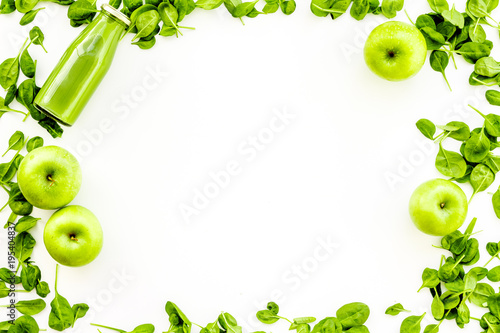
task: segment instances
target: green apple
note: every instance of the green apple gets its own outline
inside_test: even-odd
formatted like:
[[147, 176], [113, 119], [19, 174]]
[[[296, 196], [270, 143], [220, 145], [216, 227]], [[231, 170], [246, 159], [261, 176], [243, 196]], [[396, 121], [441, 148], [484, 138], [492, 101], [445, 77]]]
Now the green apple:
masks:
[[45, 247], [54, 260], [63, 265], [70, 266], [82, 266], [91, 262], [97, 257], [101, 250], [103, 243], [103, 234], [101, 226], [95, 215], [89, 210], [81, 206], [75, 205], [69, 205], [57, 211], [50, 217], [45, 226], [43, 236]]
[[427, 53], [427, 47], [425, 39], [419, 30], [414, 26], [407, 23], [396, 21], [388, 21], [378, 26], [371, 32], [366, 41], [364, 49], [364, 55], [365, 61], [368, 66], [374, 73], [383, 78], [392, 81], [398, 81], [407, 79], [415, 75], [424, 65]]
[[57, 146], [45, 146], [33, 150], [26, 155], [20, 164], [17, 176], [18, 185], [22, 193], [28, 202], [34, 206], [43, 209], [55, 209], [60, 208], [70, 203], [78, 193], [81, 186], [82, 178], [82, 174], [80, 166], [76, 158], [69, 151]]
[[409, 207], [410, 217], [417, 228], [426, 234], [438, 236], [444, 236], [458, 229], [465, 221], [468, 209], [468, 204], [466, 195], [460, 187], [451, 181], [443, 179], [434, 179], [423, 183], [417, 187], [410, 198]]

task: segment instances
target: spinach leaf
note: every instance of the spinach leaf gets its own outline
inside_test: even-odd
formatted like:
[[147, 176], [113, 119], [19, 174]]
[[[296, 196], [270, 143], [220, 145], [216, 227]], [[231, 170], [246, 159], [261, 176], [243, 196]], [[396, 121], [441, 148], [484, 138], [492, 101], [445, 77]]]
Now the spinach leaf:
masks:
[[451, 10], [444, 10], [440, 13], [446, 21], [461, 29], [465, 28], [464, 27], [465, 21], [463, 15], [455, 9], [454, 4]]
[[43, 8], [39, 8], [35, 10], [31, 10], [25, 13], [21, 19], [20, 21], [20, 25], [23, 26], [24, 26], [34, 21], [35, 18], [39, 11], [45, 9], [44, 6]]
[[26, 291], [32, 291], [36, 286], [41, 278], [41, 272], [38, 266], [31, 264], [33, 263], [28, 263], [22, 270], [20, 276], [21, 274], [21, 280], [23, 287]]
[[417, 121], [416, 125], [419, 131], [427, 138], [431, 140], [434, 140], [434, 136], [436, 131], [436, 126], [430, 120], [426, 119], [421, 119]]
[[449, 61], [449, 58], [447, 53], [443, 51], [437, 50], [432, 50], [431, 54], [429, 59], [431, 67], [433, 70], [441, 73], [447, 84], [450, 91], [452, 90], [445, 73], [445, 70], [448, 65]]
[[472, 303], [476, 305], [481, 307], [485, 307], [487, 306], [487, 302], [490, 296], [492, 296], [495, 292], [493, 288], [489, 284], [483, 283], [478, 283], [476, 286], [475, 290], [470, 294], [469, 298]]
[[431, 9], [437, 13], [441, 13], [445, 11], [449, 10], [449, 6], [446, 0], [428, 0], [429, 6], [430, 4]]
[[477, 61], [474, 66], [474, 70], [477, 74], [488, 77], [493, 77], [499, 74], [500, 72], [500, 64], [491, 57], [484, 57], [477, 60]]
[[11, 86], [16, 84], [19, 77], [19, 62], [18, 57], [14, 58], [10, 58], [6, 60], [0, 64], [0, 84], [4, 89], [8, 89]]
[[420, 325], [425, 315], [425, 312], [423, 315], [419, 316], [410, 316], [404, 319], [401, 325], [400, 329], [400, 333], [420, 333], [421, 325]]
[[32, 300], [26, 300], [18, 301], [15, 305], [16, 309], [22, 314], [32, 316], [37, 314], [44, 310], [46, 306], [46, 302], [41, 299], [36, 299]]
[[337, 318], [333, 317], [327, 317], [316, 324], [311, 332], [312, 333], [341, 333], [342, 331], [342, 326], [340, 322]]
[[382, 12], [383, 15], [388, 18], [393, 18], [396, 16], [397, 12], [403, 9], [404, 1], [405, 0], [382, 0], [381, 8]]
[[489, 152], [490, 148], [490, 142], [486, 135], [484, 131], [484, 126], [479, 133], [471, 132], [470, 138], [466, 141], [464, 149], [464, 156], [468, 162], [478, 163], [483, 161], [482, 160], [486, 158]]
[[362, 20], [368, 13], [370, 8], [370, 4], [368, 0], [354, 0], [352, 5], [350, 11], [351, 16], [357, 20]]
[[344, 330], [348, 329], [355, 326], [363, 325], [369, 317], [370, 312], [369, 308], [366, 304], [359, 302], [354, 302], [345, 305], [338, 309], [336, 313], [336, 317], [341, 323]]
[[36, 225], [37, 221], [41, 219], [39, 218], [35, 218], [31, 216], [25, 216], [21, 218], [18, 221], [15, 226], [15, 231], [19, 233], [30, 230], [32, 228]]
[[445, 313], [445, 310], [444, 305], [439, 295], [437, 294], [436, 294], [433, 299], [431, 306], [431, 311], [434, 318], [439, 321], [440, 320], [444, 317]]
[[44, 46], [43, 47], [44, 36], [43, 32], [41, 30], [38, 26], [34, 26], [30, 31], [29, 33], [29, 37], [32, 43], [36, 45], [40, 45], [46, 53], [48, 53], [47, 52]]
[[500, 282], [500, 266], [497, 266], [493, 268], [487, 273], [487, 278], [492, 282]]
[[[212, 10], [217, 8], [221, 6], [224, 1], [225, 0], [199, 0], [196, 2], [196, 6], [203, 9], [208, 10]], [[276, 7], [276, 11], [278, 8], [279, 7]]]
[[443, 35], [432, 28], [428, 26], [426, 26], [420, 29], [420, 30], [426, 41], [428, 51], [429, 50], [437, 50], [441, 48], [446, 42], [445, 38]]
[[464, 43], [460, 49], [455, 52], [461, 54], [466, 61], [473, 64], [478, 60], [484, 57], [488, 57], [490, 55], [491, 49], [488, 45], [472, 42]]
[[8, 151], [12, 150], [17, 151], [23, 148], [24, 146], [24, 133], [20, 131], [16, 131], [9, 139], [9, 143], [8, 141], [9, 146], [8, 148], [2, 156], [2, 157], [6, 155]]
[[500, 92], [495, 90], [487, 90], [485, 94], [486, 100], [492, 105], [496, 106], [500, 106]]
[[477, 193], [485, 190], [494, 182], [495, 176], [493, 172], [486, 165], [482, 164], [477, 164], [474, 168], [470, 176], [470, 181], [474, 191], [470, 199]]
[[170, 325], [169, 331], [174, 331], [181, 333], [190, 333], [192, 324], [189, 320], [179, 308], [172, 302], [168, 301], [165, 306], [165, 310], [169, 317]]
[[436, 157], [435, 164], [437, 170], [442, 174], [448, 177], [456, 178], [460, 178], [464, 176], [467, 169], [466, 163], [462, 156], [458, 153], [446, 150], [443, 148], [441, 142], [439, 145], [439, 151]]
[[39, 0], [15, 0], [15, 4], [17, 11], [24, 14], [30, 11], [38, 4]]
[[[390, 316], [395, 316], [402, 312], [410, 312], [410, 311], [405, 309], [400, 302], [396, 304], [391, 306], [386, 309], [385, 314], [392, 315]], [[437, 275], [437, 270], [436, 272], [436, 277]]]
[[429, 268], [425, 268], [422, 274], [422, 280], [423, 282], [421, 286], [418, 291], [419, 291], [424, 288], [434, 288], [438, 286], [440, 282], [440, 280], [438, 276], [438, 271], [434, 269]]
[[36, 244], [36, 242], [32, 235], [27, 232], [21, 232], [15, 237], [14, 242], [15, 243], [14, 248], [15, 257], [21, 262], [23, 262], [31, 256], [33, 249]]

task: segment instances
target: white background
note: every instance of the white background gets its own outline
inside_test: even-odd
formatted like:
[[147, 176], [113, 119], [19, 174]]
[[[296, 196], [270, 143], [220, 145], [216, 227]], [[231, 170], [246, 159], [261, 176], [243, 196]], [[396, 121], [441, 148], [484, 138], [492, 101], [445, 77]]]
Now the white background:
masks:
[[[407, 210], [409, 196], [419, 183], [440, 176], [433, 166], [437, 147], [419, 133], [414, 122], [425, 117], [441, 125], [454, 119], [468, 122], [472, 127], [481, 125], [483, 120], [466, 106], [469, 102], [486, 113], [498, 111], [485, 103], [484, 89], [471, 87], [466, 81], [473, 67], [458, 58], [458, 71], [449, 66], [447, 73], [454, 92], [450, 92], [440, 74], [432, 71], [427, 62], [418, 76], [401, 83], [386, 82], [369, 72], [363, 60], [362, 46], [370, 30], [385, 19], [371, 15], [360, 23], [346, 14], [336, 21], [312, 15], [308, 1], [300, 2], [294, 15], [274, 14], [240, 21], [231, 17], [223, 7], [209, 12], [198, 9], [181, 23], [197, 29], [184, 31], [184, 37], [159, 38], [155, 47], [145, 51], [129, 44], [130, 37], [119, 46], [113, 66], [81, 117], [72, 128], [66, 128], [62, 139], [53, 140], [31, 118], [22, 124], [20, 115], [6, 113], [0, 121], [0, 147], [7, 147], [8, 138], [17, 129], [30, 136], [42, 135], [48, 144], [61, 145], [79, 157], [83, 171], [84, 183], [74, 203], [86, 206], [99, 217], [106, 237], [100, 256], [85, 268], [60, 268], [59, 290], [71, 303], [86, 302], [93, 308], [86, 318], [78, 320], [75, 331], [97, 332], [87, 324], [94, 322], [129, 330], [141, 323], [153, 322], [159, 332], [169, 329], [164, 307], [167, 299], [179, 305], [192, 321], [203, 325], [214, 320], [221, 311], [231, 312], [248, 331], [264, 330], [283, 333], [289, 326], [283, 323], [265, 327], [254, 320], [254, 314], [273, 298], [281, 305], [281, 314], [289, 318], [313, 315], [319, 319], [334, 315], [340, 305], [357, 300], [369, 304], [372, 313], [367, 324], [372, 332], [396, 332], [404, 316], [390, 317], [383, 313], [387, 307], [399, 301], [415, 315], [429, 313], [423, 324], [432, 323], [430, 313], [431, 296], [425, 291], [417, 293], [424, 267], [438, 267], [442, 251], [433, 247], [440, 239], [422, 234], [411, 223]], [[69, 44], [82, 29], [70, 28], [65, 8], [43, 2], [45, 8], [35, 22], [45, 32], [47, 55], [36, 45], [29, 50], [38, 63], [37, 82], [40, 86]], [[468, 221], [476, 215], [482, 251], [487, 241], [499, 241], [499, 222], [492, 211], [490, 194], [480, 192], [470, 205]], [[0, 60], [15, 56], [30, 27], [19, 27], [20, 14], [0, 15]], [[193, 206], [197, 191], [202, 191], [213, 182], [210, 175], [225, 170], [229, 162], [239, 164], [238, 173], [191, 218], [182, 217], [180, 207]], [[43, 278], [53, 287], [55, 264], [44, 248], [42, 238], [44, 223], [52, 212], [35, 210], [33, 215], [42, 218], [33, 233], [38, 242], [33, 257], [42, 270]], [[425, 0], [407, 1], [405, 7], [412, 19], [430, 10]], [[270, 124], [277, 113], [288, 113], [292, 119], [270, 138]], [[47, 328], [48, 309], [36, 316], [42, 328]], [[456, 332], [460, 329], [452, 322], [443, 324], [441, 332]], [[249, 152], [252, 137], [268, 139]], [[474, 321], [463, 332], [480, 332], [478, 324]], [[488, 38], [499, 44], [497, 32], [488, 29]], [[6, 234], [2, 233], [0, 244], [6, 254]], [[333, 243], [329, 253], [320, 246]], [[469, 196], [472, 188], [465, 184], [464, 190]], [[408, 21], [403, 12], [396, 19]], [[9, 216], [5, 211], [0, 217], [3, 222]], [[154, 82], [151, 72], [160, 73]], [[473, 305], [473, 315], [481, 315]], [[458, 148], [447, 142], [447, 148]], [[489, 190], [498, 188], [497, 181]]]

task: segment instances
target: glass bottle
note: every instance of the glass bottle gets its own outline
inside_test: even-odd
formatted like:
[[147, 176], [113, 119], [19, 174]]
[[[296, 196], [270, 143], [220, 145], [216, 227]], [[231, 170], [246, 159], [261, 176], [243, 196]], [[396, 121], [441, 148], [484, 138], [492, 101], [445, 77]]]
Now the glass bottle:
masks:
[[119, 41], [130, 24], [129, 18], [110, 5], [104, 4], [100, 13], [82, 32], [73, 42], [65, 52], [35, 98], [34, 105], [38, 110], [47, 114], [62, 124], [68, 126], [72, 126], [97, 88], [110, 67]]

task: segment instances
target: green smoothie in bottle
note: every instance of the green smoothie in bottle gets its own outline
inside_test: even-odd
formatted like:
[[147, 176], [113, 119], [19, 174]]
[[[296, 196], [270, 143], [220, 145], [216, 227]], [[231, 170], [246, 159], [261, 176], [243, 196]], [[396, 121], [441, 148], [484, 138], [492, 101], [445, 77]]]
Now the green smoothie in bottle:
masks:
[[34, 104], [37, 109], [47, 114], [62, 124], [68, 126], [73, 125], [105, 75], [110, 67], [119, 41], [130, 24], [128, 17], [107, 4], [101, 6], [102, 11], [93, 22], [88, 25], [65, 52], [35, 98]]

